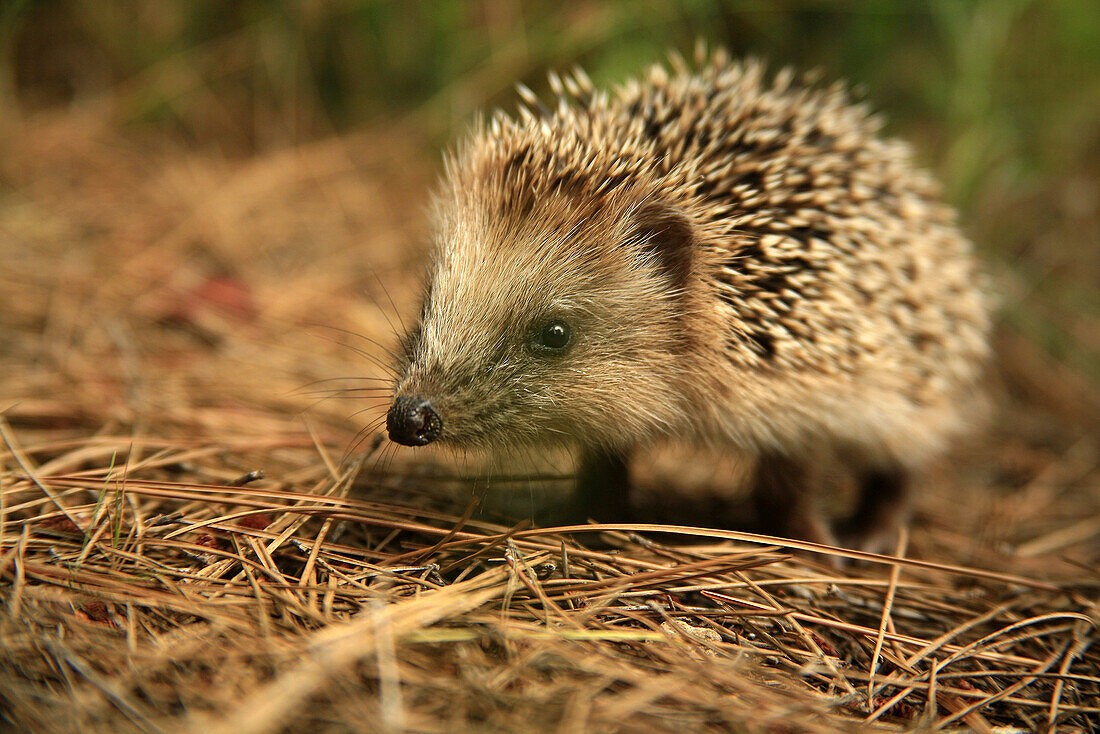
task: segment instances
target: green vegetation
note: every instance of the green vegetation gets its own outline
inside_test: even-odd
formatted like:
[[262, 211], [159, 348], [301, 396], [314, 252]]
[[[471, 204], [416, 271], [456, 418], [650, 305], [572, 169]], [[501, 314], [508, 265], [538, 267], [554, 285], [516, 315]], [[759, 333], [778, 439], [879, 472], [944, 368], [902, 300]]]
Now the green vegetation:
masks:
[[401, 120], [404, 129], [434, 148], [443, 145], [485, 105], [512, 106], [514, 81], [545, 90], [545, 70], [583, 65], [597, 83], [615, 82], [675, 48], [689, 56], [698, 38], [737, 54], [763, 56], [775, 64], [820, 69], [825, 79], [846, 78], [886, 117], [890, 131], [914, 142], [921, 160], [936, 171], [973, 237], [1001, 277], [1006, 319], [1059, 357], [1096, 378], [1100, 373], [1096, 338], [1079, 338], [1100, 331], [1100, 247], [1100, 5], [1092, 0], [872, 0], [860, 3], [782, 0], [708, 0], [544, 3], [501, 0], [414, 2], [375, 0], [298, 1], [134, 0], [9, 0], [0, 11], [3, 75], [0, 123], [31, 110], [112, 96], [121, 122], [166, 130], [202, 145], [218, 145], [229, 155], [268, 150], [367, 125]]

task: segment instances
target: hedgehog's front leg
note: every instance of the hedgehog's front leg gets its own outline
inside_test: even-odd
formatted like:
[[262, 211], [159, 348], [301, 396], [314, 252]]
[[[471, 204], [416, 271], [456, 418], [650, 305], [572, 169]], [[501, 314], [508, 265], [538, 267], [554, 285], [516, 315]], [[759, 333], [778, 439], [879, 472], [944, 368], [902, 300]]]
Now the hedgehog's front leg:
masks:
[[877, 553], [890, 553], [894, 551], [892, 544], [896, 539], [898, 531], [907, 520], [910, 512], [910, 483], [908, 470], [895, 466], [885, 467], [876, 467], [865, 469], [859, 476], [859, 493], [855, 510], [838, 528], [838, 533], [846, 546]]
[[799, 460], [778, 453], [767, 453], [758, 457], [752, 484], [752, 497], [762, 531], [773, 535], [835, 546], [835, 538], [823, 515], [819, 502], [820, 479], [811, 461]]
[[628, 522], [631, 516], [629, 503], [630, 481], [628, 455], [622, 452], [609, 452], [601, 450], [586, 450], [581, 456], [578, 462], [574, 500], [575, 508], [582, 520], [592, 519], [602, 522]]

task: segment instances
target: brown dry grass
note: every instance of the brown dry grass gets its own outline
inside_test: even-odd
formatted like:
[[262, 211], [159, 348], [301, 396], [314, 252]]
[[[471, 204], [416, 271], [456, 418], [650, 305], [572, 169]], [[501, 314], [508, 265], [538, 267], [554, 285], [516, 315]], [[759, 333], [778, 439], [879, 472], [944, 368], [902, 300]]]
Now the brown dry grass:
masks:
[[[0, 166], [6, 192], [0, 204], [0, 492], [0, 721], [34, 731], [651, 730], [842, 731], [866, 720], [887, 728], [1096, 730], [1100, 712], [1100, 649], [1096, 648], [1100, 507], [1093, 387], [1009, 330], [1000, 335], [1002, 412], [997, 427], [930, 477], [911, 538], [900, 541], [900, 558], [872, 557], [838, 572], [819, 555], [790, 555], [800, 544], [738, 533], [648, 525], [538, 528], [522, 517], [497, 520], [474, 508], [475, 483], [442, 475], [440, 467], [373, 441], [386, 371], [377, 365], [397, 314], [409, 314], [422, 253], [422, 203], [432, 167], [404, 128], [370, 130], [272, 153], [236, 159], [119, 125], [116, 95], [64, 112], [44, 112], [19, 122]], [[649, 471], [649, 494], [669, 495], [659, 470]]]

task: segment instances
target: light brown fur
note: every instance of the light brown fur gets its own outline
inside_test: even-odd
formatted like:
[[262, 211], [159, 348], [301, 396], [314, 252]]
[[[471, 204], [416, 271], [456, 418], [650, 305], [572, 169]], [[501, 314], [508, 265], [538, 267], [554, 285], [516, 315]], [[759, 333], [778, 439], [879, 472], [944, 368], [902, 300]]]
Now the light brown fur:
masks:
[[[465, 446], [565, 443], [594, 456], [623, 457], [633, 449], [669, 436], [738, 449], [760, 458], [756, 490], [762, 519], [776, 532], [829, 541], [833, 535], [814, 508], [812, 465], [821, 449], [845, 455], [869, 497], [856, 512], [851, 542], [866, 542], [902, 520], [907, 473], [924, 464], [971, 422], [968, 412], [987, 352], [988, 317], [971, 251], [929, 177], [913, 168], [906, 145], [878, 137], [880, 124], [836, 86], [824, 90], [796, 83], [786, 71], [769, 83], [760, 64], [732, 64], [719, 53], [693, 72], [674, 59], [672, 74], [661, 66], [610, 94], [593, 91], [583, 74], [556, 82], [558, 108], [491, 119], [450, 157], [435, 203], [435, 251], [421, 322], [408, 338], [396, 394], [428, 397], [443, 420], [442, 441]], [[566, 353], [549, 357], [531, 352], [531, 336], [549, 317], [568, 320], [575, 336]], [[614, 487], [588, 486], [585, 493], [615, 492]]]

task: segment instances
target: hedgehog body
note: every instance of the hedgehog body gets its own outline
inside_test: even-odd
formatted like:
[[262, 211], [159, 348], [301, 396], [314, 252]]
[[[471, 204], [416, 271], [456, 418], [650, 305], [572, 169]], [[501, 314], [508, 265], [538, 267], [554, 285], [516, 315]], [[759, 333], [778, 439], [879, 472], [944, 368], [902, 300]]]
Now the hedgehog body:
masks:
[[762, 519], [776, 532], [820, 541], [834, 538], [813, 503], [814, 465], [823, 448], [847, 458], [864, 491], [852, 519], [857, 540], [895, 525], [903, 513], [906, 478], [967, 426], [987, 347], [988, 318], [971, 249], [929, 177], [913, 167], [906, 145], [879, 137], [879, 123], [837, 86], [821, 89], [783, 72], [770, 81], [760, 63], [735, 64], [718, 54], [694, 72], [675, 62], [609, 93], [594, 91], [582, 74], [557, 82], [558, 106], [494, 119], [477, 129], [449, 159], [434, 203], [434, 253], [420, 321], [407, 338], [388, 424], [391, 439], [411, 445], [441, 441], [465, 447], [560, 443], [579, 447], [592, 465], [580, 490], [604, 510], [625, 483], [625, 455], [667, 437], [737, 448], [758, 458], [756, 495]]

